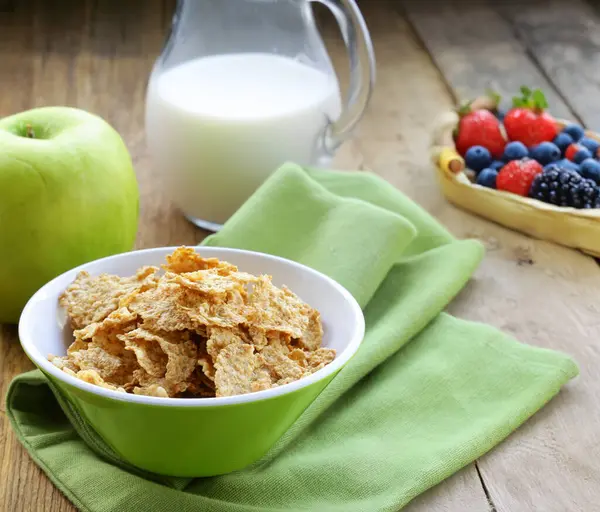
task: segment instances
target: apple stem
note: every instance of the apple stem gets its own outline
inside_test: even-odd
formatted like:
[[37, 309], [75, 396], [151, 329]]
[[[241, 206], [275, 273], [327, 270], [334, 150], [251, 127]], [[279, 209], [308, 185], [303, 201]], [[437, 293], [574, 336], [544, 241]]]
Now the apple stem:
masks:
[[29, 138], [35, 138], [35, 134], [31, 125], [32, 124], [27, 124], [26, 127], [26, 136]]

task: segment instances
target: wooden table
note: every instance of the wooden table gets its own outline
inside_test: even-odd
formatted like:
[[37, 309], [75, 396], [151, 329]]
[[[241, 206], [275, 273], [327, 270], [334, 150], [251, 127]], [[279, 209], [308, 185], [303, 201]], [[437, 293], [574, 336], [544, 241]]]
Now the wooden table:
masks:
[[[533, 240], [465, 213], [448, 204], [439, 192], [427, 154], [431, 124], [438, 112], [451, 107], [456, 99], [474, 96], [490, 86], [510, 95], [523, 83], [544, 88], [556, 116], [581, 120], [587, 127], [600, 128], [600, 11], [581, 0], [507, 3], [488, 1], [365, 1], [360, 2], [373, 36], [378, 62], [378, 80], [373, 100], [354, 140], [342, 149], [335, 164], [340, 169], [372, 169], [425, 207], [459, 238], [474, 237], [484, 241], [488, 254], [471, 283], [449, 307], [451, 314], [495, 325], [526, 343], [566, 351], [579, 362], [582, 375], [499, 447], [409, 504], [410, 511], [589, 512], [600, 510], [600, 359], [600, 269], [592, 258], [550, 243]], [[80, 107], [104, 116], [124, 137], [133, 155], [141, 188], [141, 219], [137, 247], [198, 243], [207, 234], [193, 227], [172, 207], [146, 154], [143, 126], [145, 85], [151, 66], [161, 48], [173, 8], [173, 0], [42, 1], [0, 0], [0, 116], [43, 105], [64, 104]], [[0, 505], [6, 511], [69, 511], [74, 509], [29, 458], [12, 433], [2, 409], [0, 433], [1, 468]], [[13, 376], [33, 367], [19, 347], [15, 327], [0, 327], [0, 359], [2, 395]], [[344, 51], [333, 23], [327, 23], [325, 36], [341, 75], [346, 71]]]

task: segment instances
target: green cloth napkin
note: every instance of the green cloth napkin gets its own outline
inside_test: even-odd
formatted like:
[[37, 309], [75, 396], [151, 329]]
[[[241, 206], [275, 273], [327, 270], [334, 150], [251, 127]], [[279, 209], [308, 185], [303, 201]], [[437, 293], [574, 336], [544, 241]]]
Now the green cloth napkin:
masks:
[[36, 462], [77, 507], [88, 512], [129, 511], [201, 511], [210, 512], [274, 511], [363, 512], [393, 511], [490, 450], [551, 399], [565, 382], [579, 373], [575, 363], [565, 355], [521, 344], [491, 327], [455, 319], [441, 311], [466, 283], [483, 255], [482, 246], [474, 241], [457, 241], [432, 218], [386, 182], [369, 173], [306, 170], [290, 164], [277, 171], [229, 221], [220, 232], [206, 239], [205, 244], [251, 249], [280, 255], [316, 267], [345, 285], [363, 306], [367, 325], [365, 340], [355, 356], [264, 458], [247, 469], [220, 477], [189, 480], [146, 475], [117, 459], [88, 426], [52, 393], [44, 377], [37, 371], [15, 377], [7, 395], [7, 411], [18, 437]]

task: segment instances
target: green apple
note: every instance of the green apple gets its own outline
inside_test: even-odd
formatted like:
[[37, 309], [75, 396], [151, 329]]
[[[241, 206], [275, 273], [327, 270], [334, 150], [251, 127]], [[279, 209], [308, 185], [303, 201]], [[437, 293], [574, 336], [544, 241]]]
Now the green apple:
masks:
[[23, 112], [0, 120], [0, 323], [16, 323], [24, 304], [38, 288], [56, 276], [78, 265], [102, 257], [131, 250], [136, 237], [139, 207], [139, 191], [130, 156], [121, 136], [103, 119], [82, 110], [65, 107], [44, 107]]

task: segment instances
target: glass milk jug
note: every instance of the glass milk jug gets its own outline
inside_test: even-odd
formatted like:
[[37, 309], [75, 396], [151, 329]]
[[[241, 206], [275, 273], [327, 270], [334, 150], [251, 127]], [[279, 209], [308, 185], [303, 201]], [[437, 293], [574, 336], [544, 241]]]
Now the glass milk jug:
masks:
[[150, 76], [146, 98], [146, 136], [153, 163], [163, 175], [176, 205], [190, 221], [203, 228], [216, 231], [265, 180], [273, 171], [286, 161], [319, 167], [328, 165], [337, 147], [347, 138], [362, 115], [369, 100], [374, 81], [375, 64], [371, 40], [365, 23], [354, 0], [318, 0], [331, 9], [338, 22], [349, 54], [350, 74], [348, 98], [342, 101], [336, 75], [316, 25], [310, 0], [178, 0], [171, 32]]

